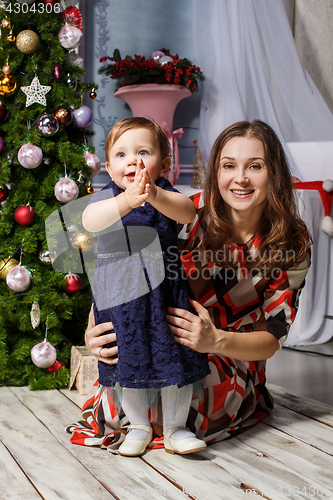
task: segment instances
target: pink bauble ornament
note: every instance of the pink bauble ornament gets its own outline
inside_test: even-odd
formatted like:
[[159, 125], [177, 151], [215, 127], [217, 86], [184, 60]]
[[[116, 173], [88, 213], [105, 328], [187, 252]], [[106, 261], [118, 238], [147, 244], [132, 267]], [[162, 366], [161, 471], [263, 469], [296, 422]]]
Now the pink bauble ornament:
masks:
[[36, 215], [36, 213], [33, 208], [29, 205], [24, 205], [19, 207], [15, 210], [14, 217], [17, 223], [23, 226], [30, 226], [34, 222]]
[[38, 367], [43, 368], [47, 368], [51, 366], [55, 363], [57, 357], [57, 353], [55, 348], [48, 342], [44, 340], [44, 341], [34, 346], [31, 350], [31, 358], [33, 363]]
[[61, 44], [64, 48], [69, 49], [73, 49], [79, 46], [81, 42], [83, 33], [80, 29], [74, 26], [69, 25], [65, 25], [60, 31], [58, 36]]
[[73, 111], [73, 122], [75, 126], [79, 128], [83, 128], [87, 127], [92, 123], [93, 119], [93, 114], [91, 110], [88, 106], [83, 105], [79, 108]]
[[82, 286], [82, 281], [80, 277], [76, 274], [70, 273], [69, 274], [65, 276], [66, 282], [67, 280], [67, 285], [63, 286], [63, 290], [68, 294], [76, 293], [77, 292], [81, 290]]
[[92, 172], [91, 177], [96, 176], [100, 171], [101, 167], [101, 163], [98, 157], [92, 153], [86, 152], [84, 155], [85, 160], [87, 165], [92, 169], [93, 169], [93, 174]]
[[43, 158], [43, 154], [41, 148], [30, 143], [27, 143], [21, 147], [18, 153], [18, 160], [21, 165], [25, 168], [29, 169], [33, 169], [39, 166]]
[[79, 191], [77, 184], [73, 180], [68, 177], [63, 177], [57, 182], [54, 189], [55, 197], [63, 203], [68, 203], [74, 200], [78, 197]]
[[52, 75], [58, 80], [60, 80], [63, 74], [63, 70], [62, 66], [58, 63], [54, 63], [56, 64], [52, 67]]
[[165, 55], [162, 51], [155, 51], [151, 54], [150, 59], [156, 62], [157, 63], [159, 63], [161, 58], [166, 56]]
[[9, 271], [6, 277], [6, 282], [9, 288], [11, 288], [13, 291], [20, 292], [24, 291], [30, 286], [31, 280], [29, 271], [24, 267], [20, 265], [17, 265]]

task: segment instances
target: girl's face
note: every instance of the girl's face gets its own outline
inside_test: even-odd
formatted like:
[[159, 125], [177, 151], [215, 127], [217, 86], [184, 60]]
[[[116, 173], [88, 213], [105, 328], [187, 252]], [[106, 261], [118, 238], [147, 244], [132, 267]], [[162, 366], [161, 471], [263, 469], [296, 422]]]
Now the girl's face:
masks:
[[137, 164], [142, 160], [153, 182], [157, 180], [165, 166], [164, 164], [170, 162], [167, 158], [162, 161], [159, 144], [152, 130], [145, 128], [135, 128], [125, 131], [112, 146], [109, 152], [109, 162], [106, 162], [106, 168], [109, 174], [118, 187], [125, 190], [134, 180], [135, 172]]
[[220, 193], [223, 199], [231, 211], [231, 215], [241, 212], [249, 216], [261, 215], [267, 198], [268, 170], [265, 162], [263, 145], [261, 141], [255, 138], [239, 137], [233, 137], [227, 141], [222, 150], [220, 156], [220, 166], [218, 174], [218, 184]]

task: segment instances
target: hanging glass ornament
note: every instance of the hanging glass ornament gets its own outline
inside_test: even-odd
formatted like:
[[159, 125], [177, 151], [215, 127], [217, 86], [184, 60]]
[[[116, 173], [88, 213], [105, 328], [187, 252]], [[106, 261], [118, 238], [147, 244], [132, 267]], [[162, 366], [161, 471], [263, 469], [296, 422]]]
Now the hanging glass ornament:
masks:
[[63, 290], [68, 294], [76, 293], [77, 292], [81, 290], [82, 286], [82, 281], [80, 277], [76, 274], [70, 273], [65, 276], [65, 279], [67, 283], [67, 285], [63, 286]]
[[43, 158], [43, 154], [41, 148], [30, 143], [27, 143], [21, 147], [18, 153], [18, 160], [21, 165], [25, 168], [29, 169], [33, 169], [39, 166]]
[[76, 89], [78, 84], [78, 83], [76, 79], [72, 78], [72, 77], [68, 72], [66, 82], [68, 86], [74, 89]]
[[15, 42], [16, 38], [14, 34], [13, 35], [13, 30], [12, 28], [6, 38], [8, 42]]
[[91, 177], [95, 176], [100, 172], [101, 168], [101, 163], [98, 157], [95, 155], [91, 153], [87, 152], [84, 153], [84, 158], [86, 163], [93, 171], [90, 175]]
[[37, 120], [37, 121], [36, 125], [38, 130], [42, 135], [47, 136], [52, 136], [58, 132], [59, 128], [59, 123], [56, 117], [50, 114], [43, 113]]
[[39, 258], [42, 263], [47, 264], [51, 263], [55, 260], [56, 256], [54, 252], [50, 253], [49, 250], [42, 250], [39, 254]]
[[14, 291], [19, 292], [25, 291], [30, 286], [31, 280], [30, 274], [28, 270], [24, 267], [19, 264], [10, 270], [7, 274], [6, 278], [6, 282], [9, 288], [10, 288]]
[[40, 323], [41, 313], [39, 305], [37, 301], [35, 301], [32, 305], [31, 311], [30, 314], [31, 322], [32, 326], [34, 329], [39, 326]]
[[73, 49], [66, 54], [66, 60], [73, 66], [77, 65], [82, 68], [83, 68], [83, 58]]
[[55, 347], [45, 340], [44, 341], [34, 346], [31, 351], [31, 357], [32, 361], [37, 367], [42, 368], [47, 368], [51, 366], [55, 363], [57, 357], [57, 353]]
[[63, 203], [68, 203], [75, 200], [78, 197], [79, 191], [77, 184], [73, 180], [68, 177], [62, 177], [56, 184], [54, 190], [55, 196], [57, 200]]
[[55, 79], [60, 80], [63, 74], [63, 69], [61, 65], [57, 62], [53, 67], [51, 71], [52, 71], [52, 75], [53, 75]]
[[15, 209], [14, 217], [17, 223], [23, 226], [28, 226], [32, 225], [34, 221], [36, 216], [36, 212], [35, 211], [28, 203], [27, 205], [23, 205]]
[[52, 366], [45, 368], [45, 371], [50, 373], [54, 372], [58, 372], [65, 364], [61, 359], [56, 359], [56, 360]]
[[4, 18], [5, 19], [2, 19], [1, 23], [1, 27], [5, 29], [11, 29], [11, 24], [9, 20]]
[[9, 194], [9, 190], [7, 186], [4, 186], [0, 187], [0, 203], [3, 203], [8, 198]]
[[0, 76], [0, 95], [5, 95], [5, 94], [9, 95], [16, 91], [17, 86], [17, 82], [16, 79], [13, 75], [7, 74], [3, 74], [1, 75]]
[[82, 29], [82, 15], [78, 8], [76, 7], [72, 7], [72, 6], [66, 8], [63, 13], [63, 17], [66, 24], [73, 26], [77, 28]]
[[92, 100], [95, 100], [97, 97], [96, 89], [94, 88], [90, 91], [89, 96]]
[[92, 123], [93, 119], [93, 114], [91, 110], [88, 106], [84, 105], [79, 108], [75, 110], [74, 109], [73, 116], [74, 114], [73, 121], [74, 125], [79, 128], [83, 128], [87, 127]]
[[74, 26], [69, 25], [65, 25], [60, 31], [58, 37], [61, 44], [64, 48], [69, 49], [73, 49], [78, 47], [81, 43], [83, 34], [82, 31]]
[[69, 106], [65, 105], [59, 105], [54, 111], [54, 115], [58, 122], [63, 125], [66, 126], [70, 125], [73, 119], [73, 114], [72, 110]]
[[92, 185], [91, 181], [89, 181], [86, 187], [86, 190], [87, 194], [92, 194], [94, 193], [94, 189]]

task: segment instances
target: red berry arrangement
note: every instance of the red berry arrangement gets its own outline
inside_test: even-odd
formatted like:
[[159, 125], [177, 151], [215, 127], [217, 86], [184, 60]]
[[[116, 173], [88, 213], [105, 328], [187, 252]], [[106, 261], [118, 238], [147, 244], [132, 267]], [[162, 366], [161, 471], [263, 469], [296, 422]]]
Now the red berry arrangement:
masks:
[[100, 59], [100, 62], [112, 61], [100, 69], [98, 73], [108, 75], [112, 79], [120, 78], [120, 87], [131, 85], [152, 83], [156, 84], [170, 84], [186, 86], [193, 92], [198, 92], [198, 80], [204, 80], [204, 77], [199, 67], [194, 65], [186, 58], [180, 59], [178, 54], [174, 55], [170, 54], [169, 50], [163, 48], [159, 51], [153, 52], [150, 56], [142, 55], [126, 56], [123, 60], [118, 49], [115, 50], [112, 57], [107, 56]]

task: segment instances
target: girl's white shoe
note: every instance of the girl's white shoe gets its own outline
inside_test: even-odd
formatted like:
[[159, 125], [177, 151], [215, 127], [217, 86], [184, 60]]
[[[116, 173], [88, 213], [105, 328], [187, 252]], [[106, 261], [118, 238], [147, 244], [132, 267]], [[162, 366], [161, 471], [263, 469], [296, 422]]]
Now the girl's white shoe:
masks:
[[176, 454], [174, 453], [182, 454], [186, 454], [196, 452], [202, 450], [206, 448], [206, 443], [202, 440], [195, 437], [190, 437], [176, 440], [171, 437], [174, 432], [181, 430], [191, 432], [185, 427], [171, 427], [164, 435], [164, 445], [166, 453]]
[[145, 451], [148, 446], [152, 440], [153, 435], [153, 431], [152, 427], [147, 425], [141, 424], [131, 424], [128, 428], [128, 433], [132, 429], [139, 429], [147, 432], [148, 434], [147, 438], [143, 440], [129, 439], [125, 439], [119, 448], [119, 454], [125, 456], [141, 456]]

